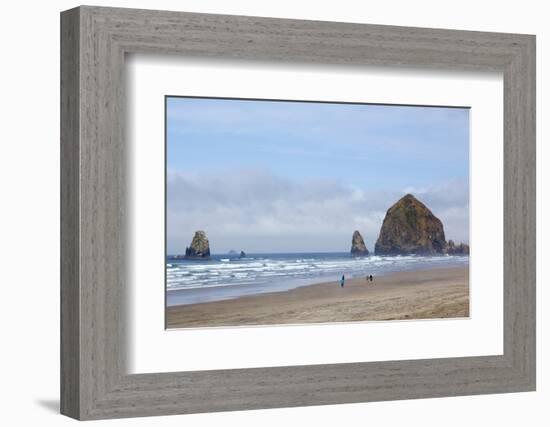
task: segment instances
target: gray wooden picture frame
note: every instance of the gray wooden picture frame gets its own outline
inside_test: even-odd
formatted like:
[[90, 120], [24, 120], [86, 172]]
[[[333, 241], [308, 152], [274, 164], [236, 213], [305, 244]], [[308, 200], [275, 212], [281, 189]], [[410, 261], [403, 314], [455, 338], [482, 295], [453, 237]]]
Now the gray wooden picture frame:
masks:
[[[531, 35], [477, 32], [158, 11], [81, 6], [61, 13], [61, 413], [81, 420], [313, 405], [525, 391], [535, 390], [535, 37]], [[503, 355], [489, 356], [167, 373], [127, 374], [126, 365], [125, 287], [126, 283], [126, 176], [124, 60], [127, 53], [171, 54], [208, 58], [238, 58], [321, 64], [407, 66], [454, 70], [490, 70], [504, 73], [504, 260]]]

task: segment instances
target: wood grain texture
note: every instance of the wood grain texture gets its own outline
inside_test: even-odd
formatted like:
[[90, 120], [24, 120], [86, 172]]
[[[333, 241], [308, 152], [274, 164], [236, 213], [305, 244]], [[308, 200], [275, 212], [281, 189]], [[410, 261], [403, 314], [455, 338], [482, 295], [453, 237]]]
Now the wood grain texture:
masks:
[[60, 224], [61, 230], [61, 263], [60, 267], [61, 285], [60, 305], [61, 311], [61, 336], [60, 342], [61, 368], [60, 372], [61, 398], [61, 412], [73, 417], [78, 417], [80, 413], [80, 357], [79, 352], [80, 326], [79, 249], [79, 125], [79, 98], [80, 94], [79, 79], [79, 10], [71, 10], [64, 14], [61, 21], [61, 96], [60, 163], [62, 167], [60, 184], [61, 188]]
[[[82, 7], [62, 13], [62, 90], [61, 99], [62, 133], [62, 267], [62, 374], [61, 385], [62, 413], [75, 418], [92, 419], [236, 410], [535, 390], [535, 36], [356, 24], [92, 7]], [[375, 65], [463, 70], [501, 71], [504, 75], [504, 260], [504, 355], [495, 356], [322, 365], [129, 375], [126, 370], [126, 346], [125, 301], [128, 276], [126, 257], [128, 237], [125, 215], [127, 200], [126, 171], [124, 55], [128, 53], [172, 54], [192, 57], [292, 62], [295, 66], [312, 63], [348, 67]]]

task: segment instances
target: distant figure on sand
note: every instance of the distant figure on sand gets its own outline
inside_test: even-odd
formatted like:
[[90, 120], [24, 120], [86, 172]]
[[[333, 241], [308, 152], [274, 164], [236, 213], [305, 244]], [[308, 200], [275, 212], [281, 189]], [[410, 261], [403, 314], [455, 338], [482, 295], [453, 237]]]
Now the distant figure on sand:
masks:
[[340, 286], [343, 288], [344, 287], [345, 277], [343, 274], [342, 277], [340, 281]]
[[373, 276], [371, 275], [370, 274], [369, 278], [372, 283], [373, 280]]

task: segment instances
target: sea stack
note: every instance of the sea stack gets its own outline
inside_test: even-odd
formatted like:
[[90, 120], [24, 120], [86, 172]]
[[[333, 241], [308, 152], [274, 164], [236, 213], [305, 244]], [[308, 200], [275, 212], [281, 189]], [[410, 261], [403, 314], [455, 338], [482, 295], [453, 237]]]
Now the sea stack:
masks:
[[365, 244], [362, 236], [359, 231], [355, 230], [353, 234], [352, 239], [352, 243], [351, 250], [350, 252], [352, 256], [365, 256], [369, 255], [369, 252]]
[[378, 239], [375, 245], [375, 254], [380, 255], [430, 254], [443, 254], [447, 252], [447, 244], [442, 222], [421, 202], [412, 195], [407, 194], [387, 210]]
[[205, 232], [201, 230], [196, 231], [190, 246], [186, 248], [185, 257], [195, 259], [207, 259], [210, 257], [210, 253], [209, 242]]
[[239, 257], [241, 258], [245, 258], [246, 257], [246, 253], [245, 252], [241, 250]]
[[456, 245], [453, 240], [449, 240], [447, 246], [447, 253], [450, 255], [469, 255], [470, 249], [468, 244], [462, 243]]

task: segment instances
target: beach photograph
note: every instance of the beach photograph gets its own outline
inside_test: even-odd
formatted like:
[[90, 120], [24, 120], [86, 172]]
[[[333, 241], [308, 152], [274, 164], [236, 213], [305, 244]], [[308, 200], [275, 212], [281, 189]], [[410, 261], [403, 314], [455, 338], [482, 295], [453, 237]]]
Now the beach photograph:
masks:
[[317, 323], [464, 318], [470, 316], [470, 289], [469, 156], [470, 112], [468, 107], [419, 106], [332, 102], [165, 96], [166, 149], [165, 320], [166, 329], [306, 324]]

